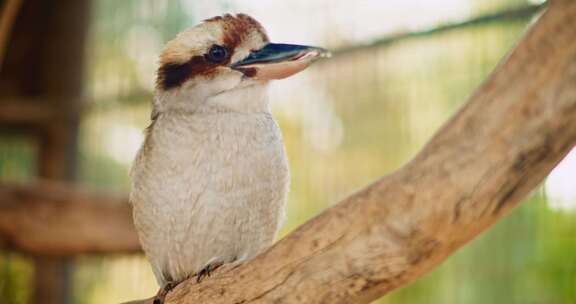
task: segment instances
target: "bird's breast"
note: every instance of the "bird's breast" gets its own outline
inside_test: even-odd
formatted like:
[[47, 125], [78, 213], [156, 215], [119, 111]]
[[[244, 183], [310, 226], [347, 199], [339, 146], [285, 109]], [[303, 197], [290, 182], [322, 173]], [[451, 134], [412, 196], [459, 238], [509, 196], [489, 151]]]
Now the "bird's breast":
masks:
[[135, 223], [144, 249], [151, 260], [157, 273], [166, 271], [173, 277], [185, 276], [197, 271], [213, 260], [228, 262], [253, 256], [271, 244], [283, 220], [289, 181], [288, 165], [279, 129], [270, 115], [259, 114], [200, 115], [185, 124], [177, 121], [157, 121], [135, 161], [132, 171], [133, 186], [131, 194]]
[[[201, 243], [203, 238], [215, 238], [206, 231], [215, 231], [219, 235], [229, 235], [232, 239], [220, 243], [233, 242], [245, 243], [271, 242], [282, 220], [289, 182], [289, 169], [281, 135], [276, 123], [269, 114], [230, 114], [199, 115], [185, 122], [163, 118], [156, 122], [138, 156], [132, 170], [133, 186], [131, 196], [136, 224], [144, 247], [162, 248], [163, 243], [180, 244], [197, 241]], [[245, 240], [247, 236], [255, 237], [255, 240]], [[229, 244], [225, 246], [242, 246], [242, 244]], [[264, 244], [253, 244], [257, 247]]]

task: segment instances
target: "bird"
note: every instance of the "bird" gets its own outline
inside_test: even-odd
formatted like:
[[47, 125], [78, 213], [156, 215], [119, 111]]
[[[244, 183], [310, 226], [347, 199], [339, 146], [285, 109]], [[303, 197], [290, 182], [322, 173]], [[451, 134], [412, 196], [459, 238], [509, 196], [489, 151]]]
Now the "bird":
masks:
[[270, 81], [288, 77], [303, 70], [318, 59], [329, 56], [329, 52], [324, 48], [302, 45], [271, 43], [263, 26], [253, 18], [245, 14], [226, 14], [205, 20], [199, 24], [182, 32], [166, 44], [160, 55], [149, 127], [145, 131], [145, 138], [130, 169], [131, 184], [130, 199], [135, 227], [141, 244], [160, 288], [154, 303], [163, 303], [166, 293], [181, 281], [194, 277], [199, 281], [221, 265], [242, 263], [254, 257], [272, 244], [284, 220], [290, 180], [289, 166], [279, 126], [271, 114], [268, 88]]

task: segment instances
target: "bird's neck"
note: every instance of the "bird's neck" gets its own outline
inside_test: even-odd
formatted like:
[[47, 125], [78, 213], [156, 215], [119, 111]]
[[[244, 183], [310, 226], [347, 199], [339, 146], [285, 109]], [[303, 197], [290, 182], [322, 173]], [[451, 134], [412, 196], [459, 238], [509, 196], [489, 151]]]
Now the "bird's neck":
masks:
[[[249, 86], [216, 95], [201, 101], [192, 99], [182, 100], [175, 96], [164, 96], [162, 102], [173, 107], [161, 110], [148, 130], [147, 137], [155, 137], [169, 147], [174, 143], [178, 145], [193, 133], [200, 134], [211, 134], [215, 132], [229, 132], [235, 134], [250, 133], [252, 127], [256, 128], [263, 124], [257, 123], [252, 126], [251, 121], [265, 120], [275, 124], [270, 113], [267, 88], [263, 86]], [[237, 133], [239, 129], [246, 129], [245, 132]], [[173, 108], [176, 104], [181, 108]]]
[[197, 110], [210, 112], [216, 110], [221, 112], [226, 111], [242, 113], [260, 113], [264, 112], [269, 113], [270, 111], [267, 85], [253, 85], [229, 91], [207, 98], [205, 102]]
[[163, 92], [156, 95], [153, 107], [153, 113], [165, 116], [179, 116], [221, 113], [269, 113], [270, 111], [267, 85], [263, 84], [252, 85], [208, 96], [199, 94], [199, 91], [190, 90], [190, 91]]

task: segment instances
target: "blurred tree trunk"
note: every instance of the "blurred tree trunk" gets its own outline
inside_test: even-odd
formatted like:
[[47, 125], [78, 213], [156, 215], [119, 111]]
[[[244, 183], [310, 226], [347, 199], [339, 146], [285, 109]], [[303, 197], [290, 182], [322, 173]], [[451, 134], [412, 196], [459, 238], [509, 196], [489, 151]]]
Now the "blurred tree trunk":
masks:
[[[11, 131], [25, 131], [37, 139], [38, 149], [37, 173], [43, 178], [71, 181], [75, 178], [77, 149], [78, 113], [82, 96], [82, 87], [84, 70], [85, 44], [88, 26], [90, 1], [66, 0], [53, 1], [33, 0], [24, 0], [12, 29], [11, 38], [7, 45], [4, 61], [0, 73], [0, 99], [18, 100], [17, 104], [26, 105], [34, 104], [44, 108], [48, 106], [59, 111], [58, 119], [11, 126]], [[34, 303], [53, 304], [70, 303], [70, 277], [71, 263], [68, 259], [37, 256], [35, 260]]]
[[0, 68], [3, 62], [6, 46], [10, 38], [12, 32], [12, 28], [14, 21], [20, 10], [22, 2], [22, 0], [7, 0], [0, 2]]

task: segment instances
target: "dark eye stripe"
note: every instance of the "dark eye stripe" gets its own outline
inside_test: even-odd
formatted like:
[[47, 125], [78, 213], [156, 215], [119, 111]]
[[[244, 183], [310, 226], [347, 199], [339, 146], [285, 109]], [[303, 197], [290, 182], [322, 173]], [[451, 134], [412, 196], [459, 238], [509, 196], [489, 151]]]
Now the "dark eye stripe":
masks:
[[188, 62], [182, 63], [168, 63], [163, 65], [158, 69], [157, 80], [157, 85], [159, 89], [167, 90], [178, 87], [188, 79], [196, 75], [205, 75], [210, 73], [214, 69], [214, 65], [207, 62], [204, 56], [193, 56]]
[[166, 64], [161, 67], [158, 72], [158, 78], [157, 83], [165, 90], [167, 90], [178, 86], [184, 82], [188, 78], [191, 73], [191, 66], [187, 63], [182, 64]]

